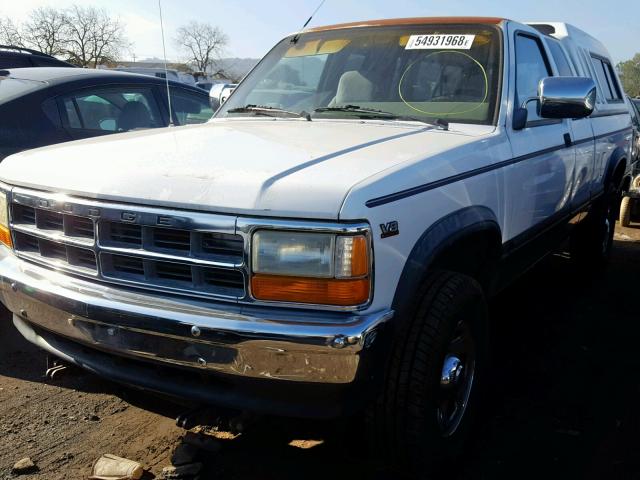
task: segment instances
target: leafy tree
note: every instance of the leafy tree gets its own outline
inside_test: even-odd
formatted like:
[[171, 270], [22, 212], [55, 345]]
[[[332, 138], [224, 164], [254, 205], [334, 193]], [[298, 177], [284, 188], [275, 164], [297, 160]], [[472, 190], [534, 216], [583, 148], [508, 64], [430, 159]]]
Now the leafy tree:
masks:
[[617, 65], [617, 69], [620, 75], [624, 90], [629, 96], [634, 97], [640, 96], [640, 52], [631, 59], [623, 62], [621, 62]]

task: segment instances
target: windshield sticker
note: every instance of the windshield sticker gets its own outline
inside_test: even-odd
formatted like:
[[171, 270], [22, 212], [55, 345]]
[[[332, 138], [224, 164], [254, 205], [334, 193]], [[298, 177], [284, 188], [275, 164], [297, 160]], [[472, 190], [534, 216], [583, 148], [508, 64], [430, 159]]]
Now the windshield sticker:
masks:
[[453, 34], [432, 34], [430, 35], [414, 35], [410, 36], [405, 48], [406, 50], [429, 49], [458, 49], [469, 50], [472, 46], [476, 35], [472, 34], [457, 35]]

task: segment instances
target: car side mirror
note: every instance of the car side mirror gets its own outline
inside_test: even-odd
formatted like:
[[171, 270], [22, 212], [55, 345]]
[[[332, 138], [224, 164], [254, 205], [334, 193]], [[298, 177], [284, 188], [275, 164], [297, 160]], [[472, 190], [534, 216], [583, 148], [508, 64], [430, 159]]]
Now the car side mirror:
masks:
[[584, 77], [549, 77], [541, 80], [538, 89], [539, 105], [538, 103], [539, 115], [544, 118], [557, 119], [571, 118], [575, 119], [589, 117], [593, 112], [596, 101], [596, 87], [595, 83], [592, 79]]
[[541, 80], [538, 87], [538, 96], [526, 100], [521, 107], [515, 109], [513, 119], [513, 127], [515, 131], [525, 128], [527, 121], [527, 105], [531, 102], [537, 102], [537, 112], [540, 117], [550, 119], [563, 119], [568, 118], [575, 119], [589, 117], [593, 112], [596, 100], [596, 85], [592, 79], [584, 77], [548, 77]]
[[214, 111], [218, 109], [226, 100], [229, 96], [232, 91], [233, 91], [234, 85], [230, 84], [220, 83], [212, 86], [210, 93], [210, 104]]

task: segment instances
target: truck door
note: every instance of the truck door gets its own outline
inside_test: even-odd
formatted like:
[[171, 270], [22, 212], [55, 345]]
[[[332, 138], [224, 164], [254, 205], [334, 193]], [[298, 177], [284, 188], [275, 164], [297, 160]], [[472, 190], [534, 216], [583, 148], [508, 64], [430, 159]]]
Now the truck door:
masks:
[[553, 75], [550, 61], [539, 34], [528, 31], [516, 30], [509, 34], [511, 72], [509, 94], [513, 107], [507, 129], [514, 157], [512, 165], [505, 169], [506, 193], [506, 238], [510, 240], [519, 237], [525, 240], [570, 213], [575, 165], [575, 149], [572, 145], [569, 120], [552, 120], [540, 118], [537, 114], [537, 106], [534, 101], [527, 104], [528, 115], [526, 125], [520, 129], [513, 129], [513, 111], [530, 98], [537, 96], [537, 90], [540, 80]]
[[[593, 182], [593, 173], [595, 169], [595, 144], [592, 126], [589, 118], [568, 120], [571, 131], [571, 139], [576, 151], [576, 159], [572, 198], [572, 204], [575, 209], [588, 202], [590, 199]], [[545, 37], [544, 41], [556, 66], [556, 72], [561, 76], [576, 76], [578, 71], [576, 66], [572, 67], [568, 57], [559, 41], [551, 37]]]

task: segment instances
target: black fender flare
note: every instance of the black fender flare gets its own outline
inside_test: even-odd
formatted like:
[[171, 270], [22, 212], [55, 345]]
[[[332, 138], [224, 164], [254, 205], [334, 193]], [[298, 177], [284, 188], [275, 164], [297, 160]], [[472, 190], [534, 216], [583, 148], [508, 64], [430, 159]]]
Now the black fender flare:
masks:
[[410, 302], [411, 298], [424, 280], [431, 266], [441, 253], [458, 241], [469, 235], [481, 232], [495, 233], [501, 240], [501, 232], [499, 224], [493, 211], [487, 207], [481, 206], [469, 206], [451, 213], [440, 219], [427, 228], [415, 244], [406, 261], [397, 286], [393, 302], [393, 307], [396, 312], [402, 312]]
[[[613, 176], [622, 162], [627, 162], [626, 156], [627, 152], [623, 148], [618, 146], [612, 153], [609, 158], [606, 168], [604, 178], [603, 185], [605, 189], [613, 179]], [[620, 181], [624, 178], [626, 172], [626, 168]]]

